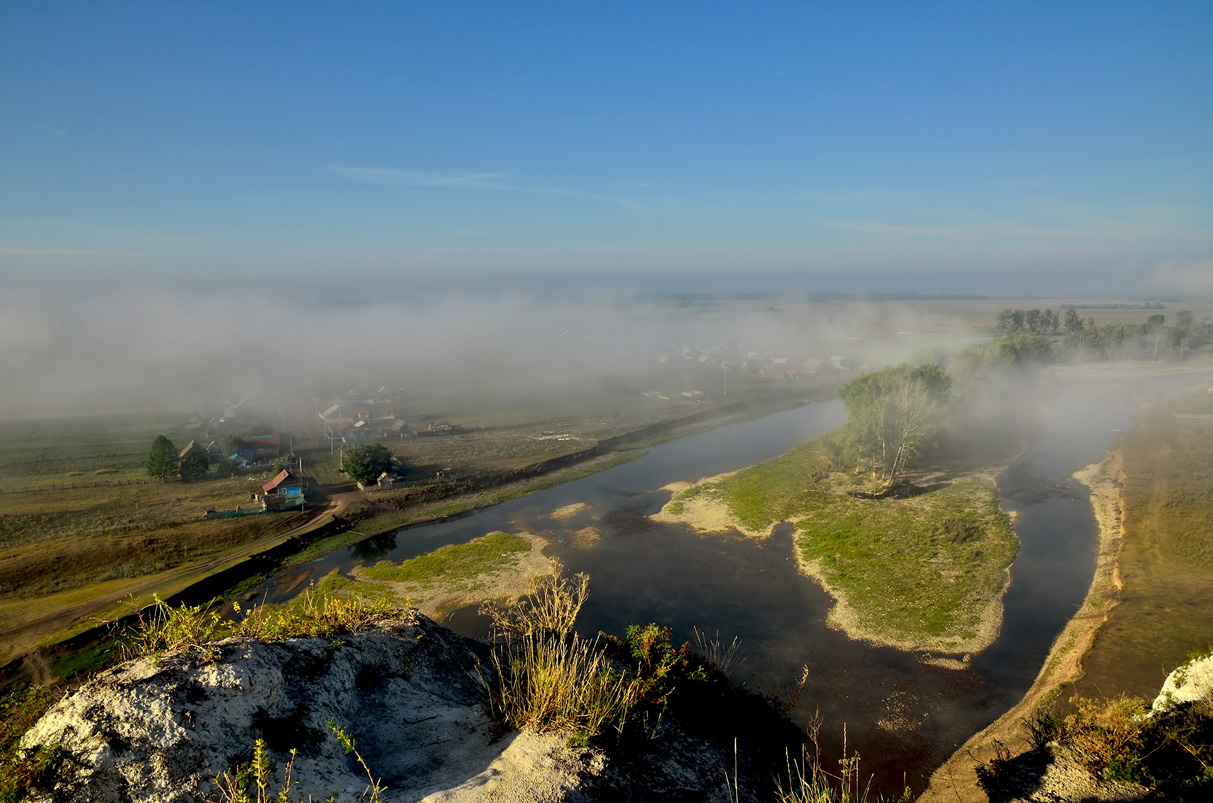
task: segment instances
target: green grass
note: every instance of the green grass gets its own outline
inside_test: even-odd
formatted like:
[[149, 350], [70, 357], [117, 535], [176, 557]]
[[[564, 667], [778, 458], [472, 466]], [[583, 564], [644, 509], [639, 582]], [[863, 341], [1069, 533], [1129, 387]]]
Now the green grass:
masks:
[[443, 583], [473, 580], [481, 575], [493, 573], [513, 565], [518, 555], [531, 549], [530, 542], [519, 536], [503, 532], [497, 532], [473, 540], [465, 544], [442, 547], [428, 554], [396, 564], [388, 561], [382, 561], [360, 572], [361, 576], [369, 580], [403, 582], [430, 586]]
[[829, 435], [714, 483], [699, 484], [673, 495], [674, 507], [702, 493], [722, 500], [743, 527], [759, 531], [774, 523], [791, 520], [796, 526], [795, 546], [807, 561], [816, 563], [826, 583], [843, 597], [863, 630], [898, 642], [956, 644], [975, 636], [984, 610], [1002, 592], [1007, 571], [1019, 546], [1008, 517], [1000, 511], [995, 483], [981, 476], [966, 476], [912, 498], [867, 499], [851, 494], [864, 486], [862, 479], [835, 471], [837, 450]]
[[912, 640], [922, 635], [946, 640], [972, 638], [986, 606], [999, 595], [1006, 580], [1005, 572], [1019, 548], [1008, 517], [999, 510], [997, 492], [991, 480], [971, 476], [938, 490], [909, 499], [862, 499], [821, 489], [807, 494], [797, 526], [797, 546], [808, 561], [817, 561], [827, 583], [845, 593], [849, 605], [859, 613], [863, 627], [895, 638]]
[[1118, 561], [1123, 584], [1120, 604], [1113, 609], [1084, 661], [1085, 676], [1075, 689], [1085, 696], [1121, 693], [1147, 697], [1156, 693], [1170, 667], [1180, 664], [1191, 653], [1206, 650], [1213, 644], [1213, 595], [1208, 594], [1213, 581], [1213, 419], [1182, 417], [1213, 414], [1213, 395], [1203, 389], [1170, 402], [1147, 408], [1119, 444], [1125, 474], [1122, 490], [1125, 536]]
[[[788, 520], [804, 508], [807, 493], [825, 481], [833, 468], [832, 443], [827, 436], [799, 446], [780, 456], [744, 469], [705, 490], [722, 495], [732, 512], [745, 527], [759, 531], [773, 523]], [[676, 497], [683, 500], [691, 498], [692, 488]]]

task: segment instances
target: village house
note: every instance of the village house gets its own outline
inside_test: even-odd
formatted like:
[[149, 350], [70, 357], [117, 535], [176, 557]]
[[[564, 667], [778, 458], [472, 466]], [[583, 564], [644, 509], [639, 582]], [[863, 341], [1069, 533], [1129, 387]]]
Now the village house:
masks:
[[302, 506], [304, 501], [303, 490], [303, 481], [289, 470], [284, 469], [271, 480], [262, 486], [263, 495], [261, 500], [267, 510], [284, 510]]
[[232, 457], [236, 459], [242, 459], [250, 463], [254, 463], [271, 461], [281, 456], [280, 440], [275, 435], [256, 435], [246, 437], [241, 439], [236, 452]]

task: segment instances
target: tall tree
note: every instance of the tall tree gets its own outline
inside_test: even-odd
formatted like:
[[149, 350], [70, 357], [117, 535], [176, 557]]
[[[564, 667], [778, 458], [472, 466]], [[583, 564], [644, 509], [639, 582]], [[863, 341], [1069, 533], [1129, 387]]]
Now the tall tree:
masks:
[[1064, 318], [1064, 325], [1068, 334], [1075, 334], [1079, 332], [1083, 329], [1083, 320], [1077, 309], [1070, 307], [1066, 312]]
[[391, 468], [392, 462], [392, 455], [389, 449], [382, 444], [359, 444], [348, 449], [344, 452], [340, 470], [348, 476], [357, 481], [366, 484], [375, 480], [385, 471]]
[[145, 465], [147, 475], [162, 482], [166, 481], [178, 473], [178, 450], [171, 440], [160, 434], [154, 440], [147, 455]]
[[180, 461], [179, 472], [182, 480], [189, 481], [206, 475], [210, 466], [209, 456], [204, 451], [192, 450]]
[[916, 365], [904, 363], [861, 376], [841, 388], [840, 396], [849, 413], [847, 435], [857, 467], [868, 464], [879, 473], [886, 486], [892, 486], [913, 463], [938, 430], [942, 413], [945, 409], [951, 380], [938, 364]]

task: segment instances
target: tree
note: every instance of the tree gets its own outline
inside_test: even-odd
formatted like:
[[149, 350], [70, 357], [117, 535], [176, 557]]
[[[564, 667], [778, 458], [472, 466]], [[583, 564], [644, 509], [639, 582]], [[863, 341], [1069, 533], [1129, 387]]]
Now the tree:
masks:
[[1075, 334], [1079, 332], [1083, 329], [1083, 320], [1079, 312], [1074, 308], [1068, 308], [1064, 317], [1064, 323], [1067, 333], [1071, 334]]
[[1023, 327], [1025, 314], [1023, 310], [1017, 309], [1004, 309], [998, 314], [996, 322], [997, 328], [1005, 334], [1014, 334], [1020, 331]]
[[1039, 334], [1025, 332], [1012, 336], [1005, 337], [995, 341], [998, 361], [1011, 366], [1020, 366], [1032, 363], [1045, 363], [1052, 362], [1054, 357], [1051, 345], [1048, 338]]
[[147, 456], [145, 465], [147, 475], [164, 482], [178, 473], [178, 450], [171, 440], [160, 434], [154, 440]]
[[187, 481], [205, 476], [209, 470], [210, 464], [209, 456], [203, 451], [196, 449], [191, 451], [180, 461], [179, 472], [182, 480]]
[[861, 376], [841, 388], [840, 396], [849, 413], [847, 436], [858, 469], [866, 462], [879, 472], [887, 487], [892, 486], [906, 469], [910, 467], [939, 429], [941, 413], [946, 409], [951, 379], [938, 364], [916, 365], [905, 363]]
[[392, 466], [392, 455], [386, 446], [379, 444], [360, 444], [347, 449], [344, 453], [340, 468], [342, 472], [356, 481], [367, 484], [375, 480]]

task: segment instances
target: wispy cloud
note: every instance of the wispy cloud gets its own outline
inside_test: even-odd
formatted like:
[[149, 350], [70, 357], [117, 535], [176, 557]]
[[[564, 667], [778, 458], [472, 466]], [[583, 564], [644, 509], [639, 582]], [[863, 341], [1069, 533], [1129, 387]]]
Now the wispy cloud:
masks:
[[443, 172], [433, 172], [377, 167], [326, 166], [324, 170], [351, 180], [372, 183], [402, 186], [443, 187], [556, 195], [588, 199], [625, 207], [632, 205], [629, 199], [555, 187], [532, 186], [509, 183], [510, 173], [504, 172], [467, 173]]
[[509, 174], [498, 172], [474, 173], [432, 172], [376, 167], [325, 166], [326, 170], [350, 180], [391, 185], [435, 187], [448, 187], [491, 190], [507, 189], [505, 182]]
[[101, 256], [108, 257], [119, 256], [123, 257], [146, 256], [149, 252], [62, 248], [51, 247], [37, 248], [8, 248], [0, 247], [0, 255], [9, 256]]

